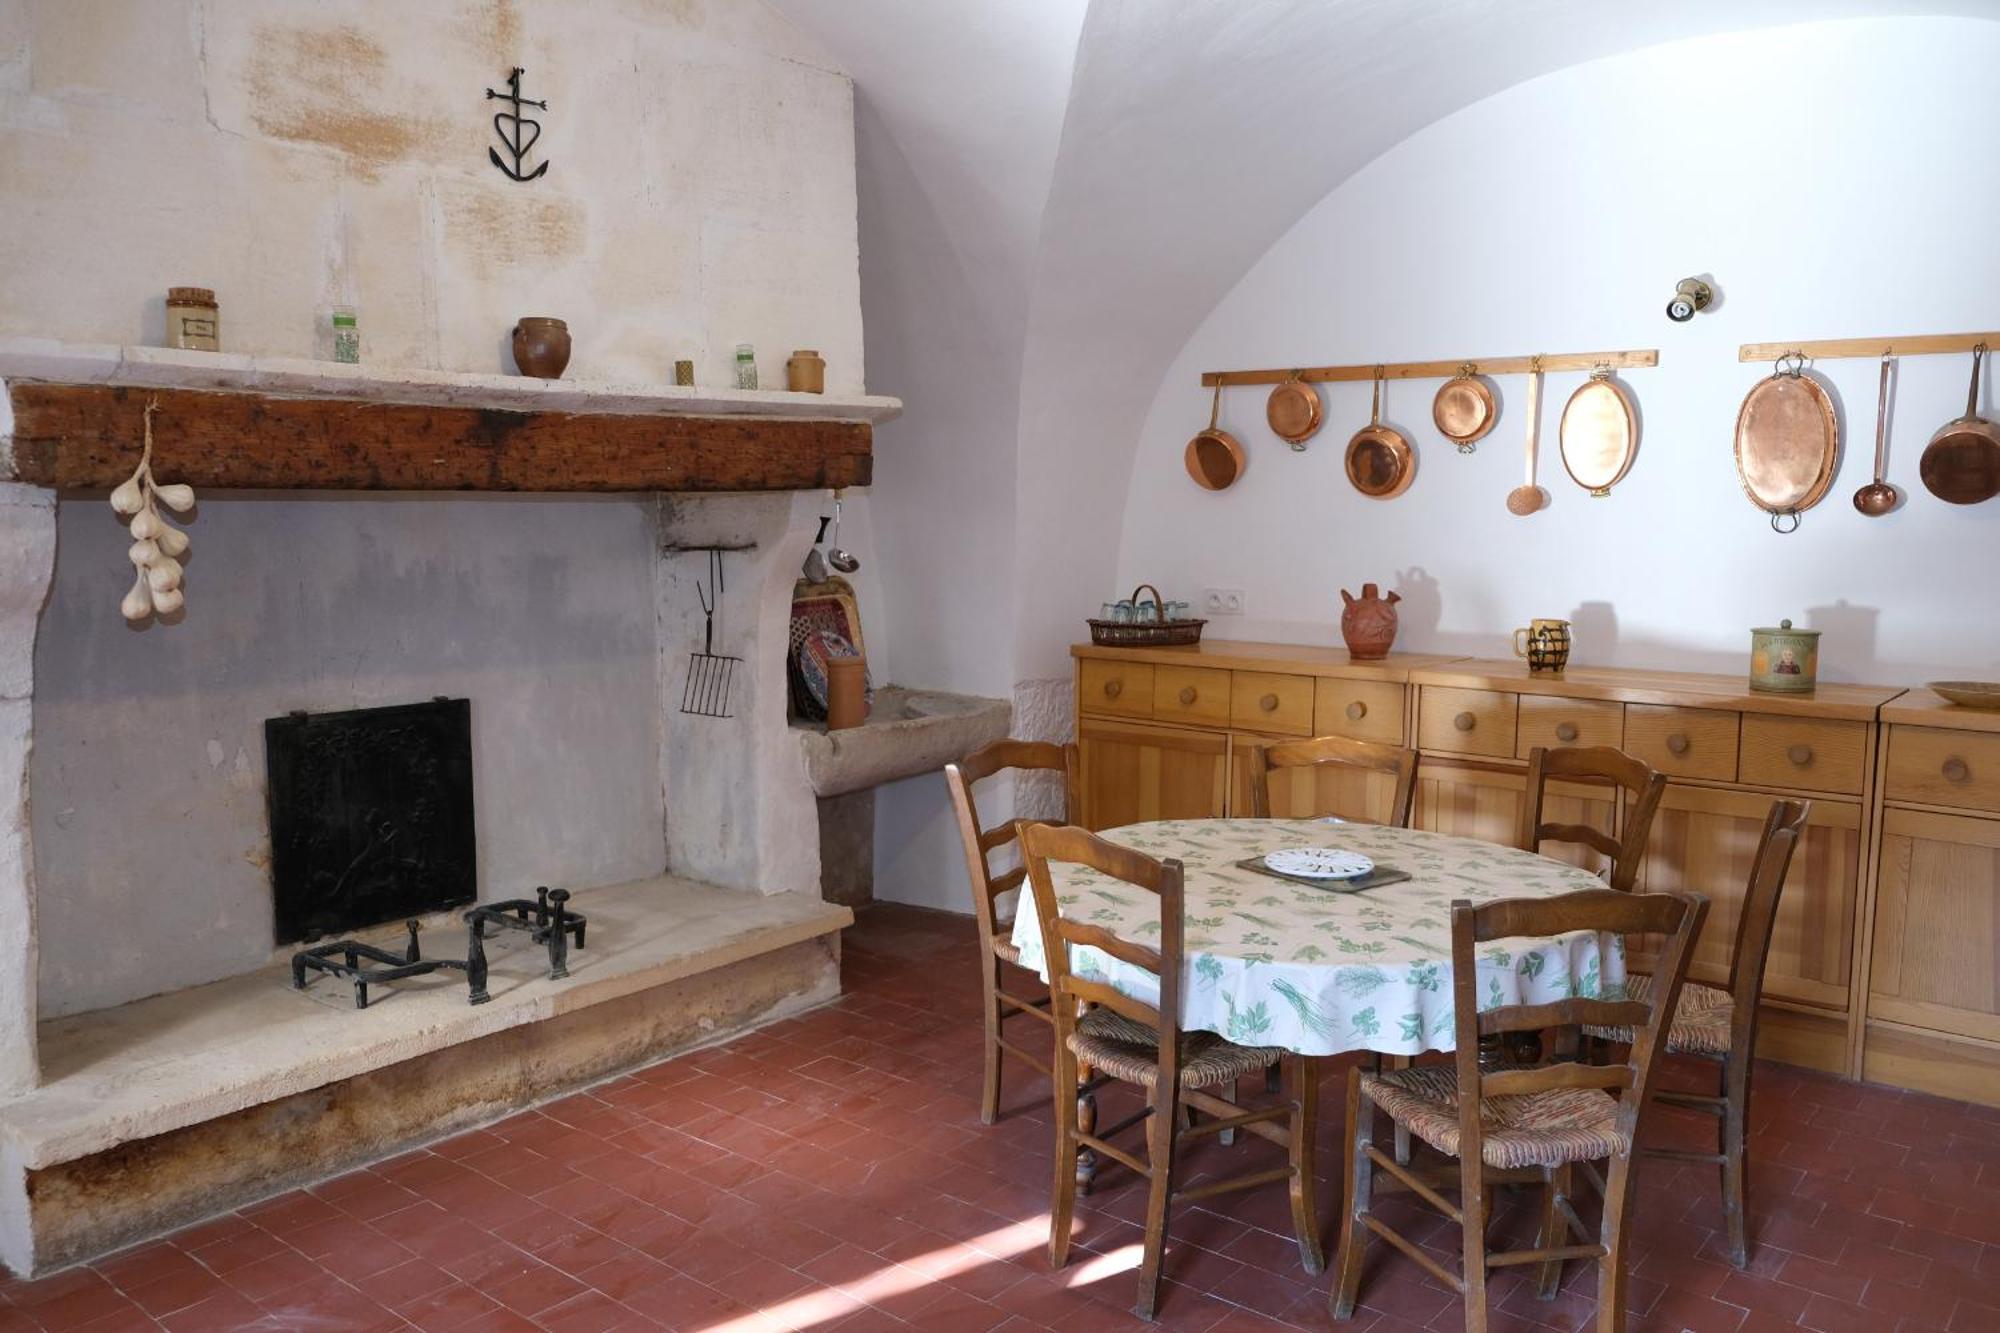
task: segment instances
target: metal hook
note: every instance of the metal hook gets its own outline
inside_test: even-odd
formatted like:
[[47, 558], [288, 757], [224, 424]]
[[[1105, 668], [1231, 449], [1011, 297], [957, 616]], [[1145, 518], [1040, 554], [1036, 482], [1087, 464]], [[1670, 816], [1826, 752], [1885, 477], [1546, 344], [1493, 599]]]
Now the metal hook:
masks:
[[[1773, 531], [1780, 534], [1789, 534], [1798, 530], [1801, 520], [1799, 511], [1790, 509], [1773, 512], [1770, 520]], [[1790, 518], [1790, 526], [1785, 526], [1781, 520]]]

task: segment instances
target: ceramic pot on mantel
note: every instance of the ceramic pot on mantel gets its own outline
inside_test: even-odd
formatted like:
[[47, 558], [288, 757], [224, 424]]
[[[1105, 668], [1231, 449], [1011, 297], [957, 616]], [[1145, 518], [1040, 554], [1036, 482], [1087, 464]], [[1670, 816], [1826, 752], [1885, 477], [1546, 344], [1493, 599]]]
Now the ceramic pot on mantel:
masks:
[[1341, 618], [1341, 631], [1351, 657], [1356, 660], [1378, 660], [1387, 656], [1398, 631], [1398, 614], [1395, 607], [1401, 595], [1393, 591], [1381, 596], [1376, 583], [1366, 583], [1359, 598], [1343, 589], [1341, 595], [1345, 603]]
[[571, 340], [565, 321], [550, 317], [522, 317], [512, 331], [512, 353], [518, 369], [522, 375], [551, 379], [560, 378], [568, 363], [571, 353]]

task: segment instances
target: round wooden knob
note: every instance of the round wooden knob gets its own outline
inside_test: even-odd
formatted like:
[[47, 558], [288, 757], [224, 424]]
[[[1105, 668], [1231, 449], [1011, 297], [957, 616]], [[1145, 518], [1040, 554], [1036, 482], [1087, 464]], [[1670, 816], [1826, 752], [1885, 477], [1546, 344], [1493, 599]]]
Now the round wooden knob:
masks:
[[1268, 713], [1276, 711], [1279, 705], [1279, 698], [1275, 693], [1263, 695], [1259, 702], [1261, 710]]
[[1968, 781], [1971, 775], [1970, 767], [1964, 759], [1955, 756], [1946, 760], [1942, 766], [1943, 776], [1952, 783], [1959, 784]]
[[1122, 680], [1112, 679], [1103, 683], [1103, 692], [1106, 697], [1115, 699], [1122, 693], [1123, 685]]
[[1804, 744], [1793, 744], [1787, 751], [1788, 758], [1794, 765], [1802, 767], [1810, 765], [1815, 757], [1811, 746]]
[[1578, 729], [1574, 723], [1564, 722], [1558, 725], [1556, 729], [1556, 737], [1563, 742], [1572, 742], [1576, 740], [1579, 734]]
[[1358, 721], [1364, 718], [1368, 711], [1365, 703], [1357, 700], [1349, 703], [1345, 709], [1346, 716], [1351, 720]]
[[1670, 752], [1677, 756], [1685, 755], [1690, 747], [1689, 737], [1682, 733], [1673, 733], [1666, 738], [1666, 745]]
[[1193, 686], [1181, 688], [1178, 697], [1180, 703], [1184, 706], [1191, 706], [1198, 696], [1197, 691]]
[[1454, 727], [1461, 732], [1470, 732], [1476, 727], [1476, 715], [1469, 711], [1464, 711], [1457, 714], [1454, 719]]

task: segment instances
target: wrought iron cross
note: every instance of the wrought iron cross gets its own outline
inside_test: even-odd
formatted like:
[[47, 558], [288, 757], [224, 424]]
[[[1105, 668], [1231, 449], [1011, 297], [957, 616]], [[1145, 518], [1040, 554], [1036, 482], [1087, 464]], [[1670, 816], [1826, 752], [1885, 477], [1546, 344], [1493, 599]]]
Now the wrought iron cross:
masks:
[[[513, 110], [496, 113], [493, 118], [496, 133], [510, 150], [513, 160], [511, 168], [502, 158], [496, 148], [489, 147], [489, 157], [496, 168], [515, 181], [533, 180], [545, 173], [549, 164], [546, 159], [532, 172], [522, 173], [523, 158], [538, 139], [542, 128], [539, 122], [521, 115], [522, 106], [527, 106], [547, 110], [547, 100], [537, 101], [523, 98], [519, 89], [524, 68], [516, 67], [511, 70], [505, 93], [489, 88], [485, 89], [487, 98], [510, 102]], [[511, 135], [505, 122], [512, 122]]]

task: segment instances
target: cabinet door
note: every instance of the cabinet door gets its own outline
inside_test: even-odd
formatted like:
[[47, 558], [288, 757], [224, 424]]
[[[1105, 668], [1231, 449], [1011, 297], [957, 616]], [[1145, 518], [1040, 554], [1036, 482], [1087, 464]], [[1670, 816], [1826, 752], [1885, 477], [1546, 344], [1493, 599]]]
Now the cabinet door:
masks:
[[[1848, 1006], [1859, 866], [1861, 814], [1859, 804], [1814, 800], [1805, 836], [1796, 850], [1781, 897], [1765, 973], [1764, 995], [1841, 1011]], [[1642, 888], [1655, 892], [1698, 892], [1707, 896], [1711, 907], [1695, 949], [1689, 977], [1712, 984], [1727, 983], [1742, 902], [1771, 796], [1669, 785], [1657, 812], [1641, 877]]]
[[1227, 805], [1228, 734], [1143, 724], [1086, 720], [1079, 727], [1082, 823], [1093, 830], [1150, 820], [1221, 817]]
[[[1313, 818], [1331, 815], [1372, 823], [1386, 823], [1394, 800], [1395, 780], [1388, 775], [1333, 764], [1279, 770], [1271, 783], [1271, 816], [1278, 818]], [[1254, 809], [1251, 788], [1252, 751], [1259, 746], [1285, 743], [1288, 738], [1236, 733], [1231, 739], [1230, 816], [1253, 817]]]
[[[1418, 828], [1512, 846], [1517, 839], [1526, 779], [1523, 770], [1486, 768], [1426, 758], [1419, 766], [1414, 821]], [[1616, 792], [1609, 788], [1552, 783], [1544, 803], [1544, 821], [1583, 824], [1611, 832], [1617, 824]], [[1549, 842], [1540, 849], [1543, 854], [1601, 873], [1608, 867], [1608, 859], [1584, 846]]]
[[1964, 1036], [2000, 1040], [2000, 840], [2000, 821], [1890, 809], [1884, 815], [1870, 984], [1869, 1016]]

